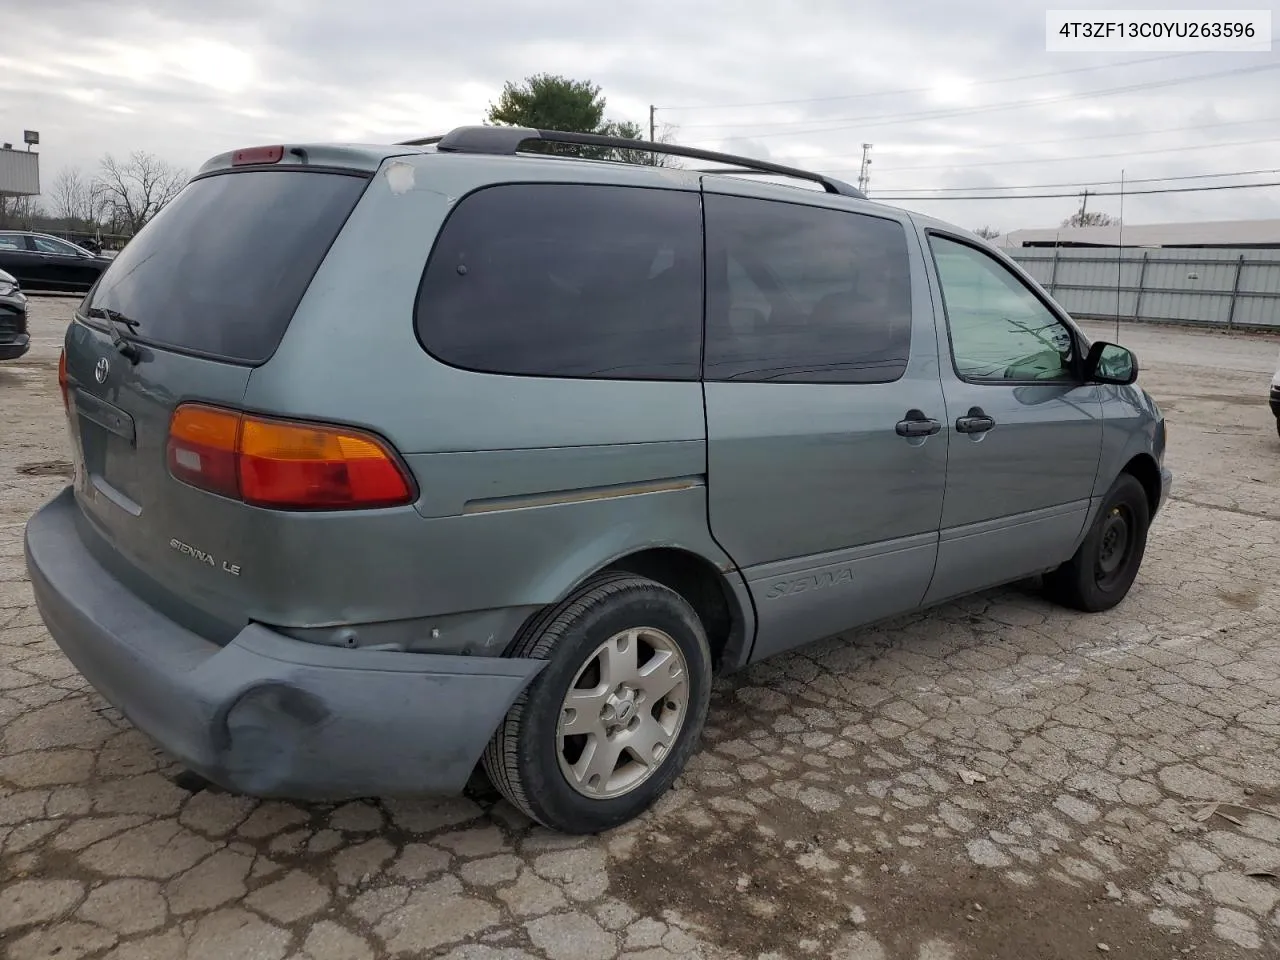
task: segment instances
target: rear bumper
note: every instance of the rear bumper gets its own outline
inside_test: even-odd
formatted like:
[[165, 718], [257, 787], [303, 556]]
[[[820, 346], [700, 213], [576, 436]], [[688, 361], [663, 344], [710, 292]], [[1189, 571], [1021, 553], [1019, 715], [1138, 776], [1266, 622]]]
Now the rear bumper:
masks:
[[0, 341], [0, 360], [10, 360], [20, 358], [28, 352], [30, 344], [29, 334], [19, 334], [14, 337]]
[[88, 681], [111, 703], [178, 760], [223, 788], [256, 796], [319, 800], [457, 793], [465, 786], [486, 744], [513, 701], [543, 666], [543, 661], [352, 650], [308, 644], [252, 623], [223, 648], [165, 618], [112, 577], [86, 550], [75, 527], [75, 499], [70, 486], [29, 519], [25, 537], [26, 561], [40, 613], [55, 641]]

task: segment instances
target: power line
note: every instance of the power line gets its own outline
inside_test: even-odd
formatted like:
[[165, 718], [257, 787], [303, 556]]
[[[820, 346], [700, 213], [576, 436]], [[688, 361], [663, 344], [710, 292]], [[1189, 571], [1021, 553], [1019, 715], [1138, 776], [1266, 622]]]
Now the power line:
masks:
[[[1073, 199], [1079, 197], [1079, 193], [1055, 193], [1053, 194], [1024, 194], [1012, 196], [992, 195], [972, 195], [937, 197], [878, 195], [873, 199], [879, 201], [892, 200], [896, 201], [977, 200]], [[1217, 185], [1190, 187], [1157, 188], [1135, 191], [1123, 190], [1125, 196], [1184, 193], [1249, 189], [1280, 186], [1280, 181], [1264, 182], [1266, 183]], [[1090, 191], [1088, 196], [1120, 196], [1122, 191]]]
[[[936, 86], [921, 87], [867, 92], [855, 94], [768, 101], [675, 106], [658, 106], [654, 109], [668, 111], [686, 111], [791, 105], [810, 103], [844, 101], [932, 92]], [[972, 81], [968, 86], [986, 86], [1109, 69], [1181, 58], [1196, 55], [1200, 52], [1189, 52], [1080, 67], [1064, 70]]]
[[1280, 68], [1280, 63], [1269, 63], [1230, 70], [1162, 80], [1054, 97], [1012, 101], [976, 107], [921, 112], [913, 114], [888, 114], [859, 117], [830, 118], [826, 121], [813, 120], [747, 124], [716, 124], [682, 125], [680, 129], [703, 128], [729, 129], [742, 126], [755, 127], [827, 122], [841, 125], [798, 130], [788, 130], [760, 133], [737, 134], [730, 138], [745, 137], [752, 139], [827, 133], [870, 126], [886, 126], [912, 122], [996, 112], [1108, 96], [1137, 91], [1167, 87]]
[[977, 190], [1014, 190], [1068, 188], [1091, 188], [1097, 186], [1108, 186], [1121, 184], [1150, 183], [1161, 183], [1205, 179], [1213, 179], [1229, 177], [1280, 174], [1280, 168], [1159, 177], [1120, 180], [1104, 180], [1084, 182], [1050, 183], [1010, 186], [950, 187], [926, 188], [889, 188], [900, 192], [959, 192]]
[[[1280, 116], [1244, 120], [1222, 121], [1181, 127], [1152, 130], [1129, 130], [1113, 133], [1085, 135], [1034, 141], [1022, 141], [1000, 144], [984, 144], [982, 149], [988, 151], [998, 151], [1021, 147], [1048, 145], [1094, 140], [1113, 139], [1171, 133], [1193, 132], [1230, 126], [1240, 126], [1264, 123], [1280, 122]], [[851, 159], [857, 155], [835, 154], [786, 154], [786, 162], [809, 159], [824, 160]], [[896, 151], [889, 148], [885, 152], [893, 155]], [[984, 161], [974, 165], [987, 165]]]
[[[1141, 151], [1126, 151], [1112, 153], [1065, 157], [1037, 158], [1001, 161], [985, 161], [950, 164], [922, 165], [893, 167], [893, 171], [944, 170], [961, 168], [988, 167], [1089, 161], [1094, 160], [1153, 155], [1165, 153], [1176, 153], [1215, 149], [1227, 147], [1246, 146], [1276, 142], [1276, 136], [1250, 140], [1222, 142], [1187, 146], [1170, 147]], [[851, 172], [851, 168], [824, 168], [825, 173]]]

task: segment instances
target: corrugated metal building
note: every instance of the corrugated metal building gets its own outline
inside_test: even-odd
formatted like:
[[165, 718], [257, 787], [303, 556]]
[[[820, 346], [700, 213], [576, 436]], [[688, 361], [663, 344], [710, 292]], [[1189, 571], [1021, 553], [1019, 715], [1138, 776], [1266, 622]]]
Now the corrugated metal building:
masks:
[[1035, 229], [1014, 231], [995, 240], [997, 246], [1013, 248], [1038, 247], [1110, 247], [1280, 249], [1280, 219], [1133, 225]]
[[33, 196], [40, 194], [39, 156], [38, 152], [14, 150], [10, 147], [2, 147], [0, 151], [0, 196]]
[[1129, 230], [1125, 230], [1125, 248], [1088, 249], [1016, 247], [1006, 250], [1074, 316], [1081, 318], [1160, 321], [1275, 330], [1280, 330], [1280, 251], [1263, 249], [1135, 249], [1128, 247]]

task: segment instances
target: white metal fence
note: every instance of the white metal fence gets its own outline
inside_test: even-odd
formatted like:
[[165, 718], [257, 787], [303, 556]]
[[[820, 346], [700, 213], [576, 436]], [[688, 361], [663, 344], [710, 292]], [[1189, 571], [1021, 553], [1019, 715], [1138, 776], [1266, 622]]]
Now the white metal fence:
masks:
[[1004, 251], [1023, 266], [1072, 316], [1089, 319], [1173, 322], [1230, 328], [1280, 330], [1280, 250], [1209, 249], [1009, 248]]

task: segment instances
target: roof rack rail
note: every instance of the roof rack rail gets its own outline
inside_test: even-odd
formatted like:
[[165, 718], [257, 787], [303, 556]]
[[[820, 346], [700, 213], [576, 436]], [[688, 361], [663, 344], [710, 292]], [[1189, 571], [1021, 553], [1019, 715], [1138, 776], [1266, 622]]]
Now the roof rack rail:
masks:
[[462, 126], [442, 135], [402, 141], [396, 145], [419, 146], [434, 145], [441, 152], [499, 155], [516, 155], [524, 143], [531, 141], [599, 147], [668, 155], [731, 165], [736, 169], [728, 171], [701, 171], [697, 172], [771, 174], [806, 180], [821, 185], [827, 193], [865, 200], [865, 194], [852, 185], [816, 172], [736, 155], [671, 144], [602, 135], [507, 126]]

